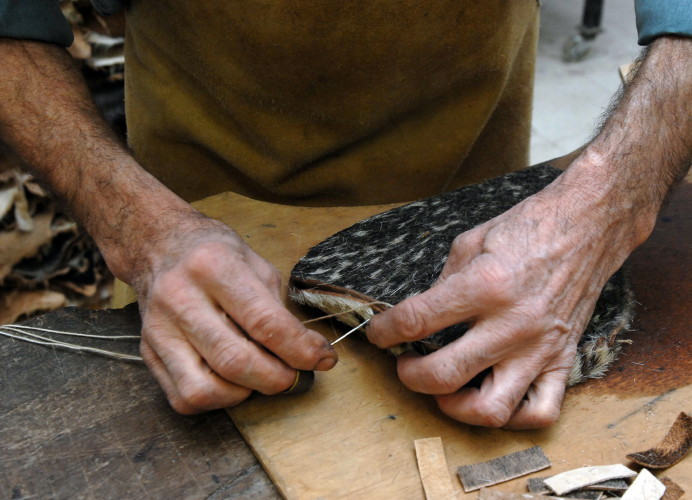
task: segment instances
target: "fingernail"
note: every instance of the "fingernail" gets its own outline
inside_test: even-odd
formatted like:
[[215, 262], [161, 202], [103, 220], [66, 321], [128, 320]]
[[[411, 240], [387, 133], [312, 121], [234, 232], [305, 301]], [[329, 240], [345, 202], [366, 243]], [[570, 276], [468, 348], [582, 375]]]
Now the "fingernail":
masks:
[[315, 366], [315, 370], [321, 371], [325, 371], [330, 369], [334, 367], [338, 361], [336, 357], [330, 356], [329, 357], [325, 357], [319, 360]]

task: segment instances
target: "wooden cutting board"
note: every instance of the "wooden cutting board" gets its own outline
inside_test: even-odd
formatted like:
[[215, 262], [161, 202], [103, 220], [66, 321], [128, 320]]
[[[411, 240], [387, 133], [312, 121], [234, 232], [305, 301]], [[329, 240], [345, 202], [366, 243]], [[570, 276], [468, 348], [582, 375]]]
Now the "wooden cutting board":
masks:
[[[455, 422], [441, 414], [430, 397], [409, 392], [397, 380], [394, 359], [355, 335], [337, 345], [340, 361], [332, 371], [317, 374], [314, 390], [301, 396], [255, 397], [227, 411], [283, 496], [290, 499], [321, 499], [350, 498], [416, 499], [424, 496], [417, 469], [413, 440], [441, 435], [451, 475], [457, 466], [486, 460], [536, 445], [542, 446], [553, 467], [527, 477], [544, 476], [587, 465], [630, 464], [624, 455], [649, 448], [662, 439], [680, 411], [692, 411], [692, 349], [689, 338], [692, 255], [688, 252], [692, 245], [692, 184], [680, 188], [652, 237], [630, 260], [639, 307], [636, 329], [627, 336], [634, 340], [605, 378], [568, 389], [560, 421], [548, 430], [510, 431], [473, 427]], [[254, 201], [237, 195], [223, 194], [198, 202], [197, 208], [235, 228], [258, 253], [274, 263], [285, 277], [307, 249], [333, 233], [391, 206], [333, 208], [288, 207]], [[688, 458], [663, 473], [692, 493], [692, 459]], [[345, 329], [340, 324], [323, 321], [313, 327], [332, 340]], [[494, 487], [512, 492], [526, 492], [525, 477]], [[319, 316], [319, 312], [289, 306], [302, 319]], [[457, 498], [477, 498], [477, 493], [464, 494], [457, 476], [452, 479], [458, 490]]]

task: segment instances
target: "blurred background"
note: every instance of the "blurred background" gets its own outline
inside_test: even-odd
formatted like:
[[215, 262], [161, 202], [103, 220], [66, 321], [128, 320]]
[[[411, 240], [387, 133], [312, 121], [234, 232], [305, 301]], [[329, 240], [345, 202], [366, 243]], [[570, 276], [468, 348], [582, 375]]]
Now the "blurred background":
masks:
[[607, 109], [609, 102], [621, 83], [618, 67], [633, 61], [642, 50], [638, 45], [634, 11], [634, 0], [604, 0], [599, 33], [595, 37], [580, 61], [565, 61], [565, 43], [569, 44], [573, 55], [581, 47], [573, 48], [570, 43], [582, 22], [585, 0], [542, 0], [540, 33], [534, 97], [534, 108], [531, 147], [531, 164], [566, 154], [580, 146], [591, 137], [600, 115]]

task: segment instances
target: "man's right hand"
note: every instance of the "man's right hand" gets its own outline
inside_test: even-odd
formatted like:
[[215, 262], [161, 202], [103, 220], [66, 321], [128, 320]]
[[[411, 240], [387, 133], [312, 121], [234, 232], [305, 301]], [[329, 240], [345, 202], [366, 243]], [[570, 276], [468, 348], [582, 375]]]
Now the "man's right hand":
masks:
[[292, 385], [296, 376], [296, 370], [328, 370], [336, 364], [337, 356], [323, 336], [306, 328], [284, 308], [280, 298], [280, 275], [272, 265], [260, 257], [241, 240], [239, 236], [221, 223], [200, 216], [194, 221], [196, 227], [157, 241], [147, 259], [149, 268], [136, 282], [143, 322], [141, 353], [146, 363], [164, 390], [174, 410], [185, 414], [235, 405], [248, 397], [252, 390], [267, 394], [281, 393]]

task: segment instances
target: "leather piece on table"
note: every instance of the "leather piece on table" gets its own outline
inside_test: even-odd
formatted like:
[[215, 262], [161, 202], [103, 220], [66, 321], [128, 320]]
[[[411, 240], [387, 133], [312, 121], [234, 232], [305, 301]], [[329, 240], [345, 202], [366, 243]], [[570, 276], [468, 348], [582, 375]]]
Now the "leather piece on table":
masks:
[[692, 418], [684, 412], [681, 412], [676, 419], [669, 431], [660, 443], [654, 447], [645, 451], [628, 454], [627, 458], [638, 464], [648, 468], [659, 469], [667, 468], [681, 461], [689, 451], [692, 446]]
[[[354, 313], [338, 316], [339, 320], [353, 326], [388, 307], [378, 302], [394, 305], [408, 297], [425, 291], [435, 282], [445, 263], [454, 238], [458, 235], [503, 213], [524, 199], [545, 187], [560, 175], [561, 171], [548, 165], [541, 165], [505, 175], [474, 185], [408, 204], [371, 217], [333, 235], [309, 250], [291, 271], [290, 288], [291, 299], [318, 308], [329, 314], [343, 312], [363, 304], [375, 303]], [[622, 347], [616, 336], [628, 328], [633, 316], [634, 298], [627, 274], [622, 270], [615, 273], [604, 286], [591, 319], [582, 337], [568, 385], [603, 376]], [[424, 354], [435, 350], [459, 338], [468, 328], [467, 324], [461, 323], [444, 329], [425, 339], [412, 343], [412, 347]]]

